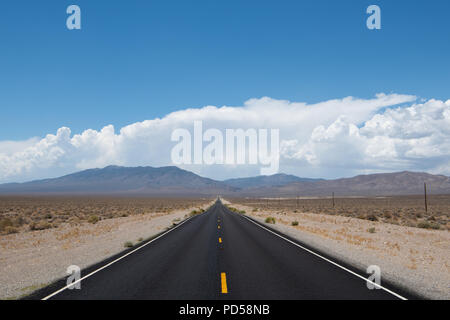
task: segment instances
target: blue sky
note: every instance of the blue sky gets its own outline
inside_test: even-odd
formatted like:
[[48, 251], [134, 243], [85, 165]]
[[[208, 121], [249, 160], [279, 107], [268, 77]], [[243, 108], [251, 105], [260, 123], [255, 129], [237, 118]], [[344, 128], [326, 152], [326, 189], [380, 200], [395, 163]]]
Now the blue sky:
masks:
[[[175, 164], [171, 152], [174, 146], [171, 135], [176, 128], [192, 129], [193, 122], [202, 119], [205, 128], [216, 128], [223, 132], [228, 128], [280, 128], [279, 172], [314, 178], [337, 178], [369, 173], [410, 170], [450, 175], [450, 28], [448, 0], [415, 1], [399, 0], [286, 1], [248, 0], [167, 1], [16, 0], [2, 2], [0, 9], [0, 183], [53, 177], [85, 169], [110, 165], [136, 166], [140, 165], [163, 166]], [[184, 165], [185, 169], [213, 178], [221, 179], [260, 174], [260, 165]], [[82, 30], [66, 29], [67, 7], [77, 4], [82, 10]], [[382, 30], [368, 30], [366, 8], [374, 4], [381, 8]]]
[[[412, 94], [425, 98], [447, 99], [450, 80], [450, 42], [449, 1], [350, 1], [131, 1], [30, 1], [2, 1], [0, 9], [0, 103], [1, 113], [0, 140], [21, 140], [54, 132], [62, 126], [70, 127], [75, 134], [88, 128], [99, 129], [111, 123], [117, 128], [134, 122], [164, 116], [171, 111], [207, 105], [240, 105], [249, 98], [268, 96], [273, 98], [310, 103], [349, 96], [368, 98], [379, 92]], [[369, 4], [378, 4], [382, 10], [382, 31], [369, 31], [365, 26], [365, 10]], [[78, 4], [82, 10], [82, 31], [70, 31], [65, 28], [66, 9], [69, 4]]]

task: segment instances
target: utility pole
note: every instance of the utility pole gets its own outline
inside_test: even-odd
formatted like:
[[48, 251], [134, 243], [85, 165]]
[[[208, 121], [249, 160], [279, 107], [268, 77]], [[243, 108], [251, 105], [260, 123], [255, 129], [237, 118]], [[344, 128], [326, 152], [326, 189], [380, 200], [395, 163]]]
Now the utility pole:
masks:
[[424, 193], [425, 209], [426, 214], [428, 211], [427, 196], [427, 187], [425, 182], [424, 185]]
[[298, 210], [299, 204], [299, 196], [297, 196], [296, 199], [296, 207]]

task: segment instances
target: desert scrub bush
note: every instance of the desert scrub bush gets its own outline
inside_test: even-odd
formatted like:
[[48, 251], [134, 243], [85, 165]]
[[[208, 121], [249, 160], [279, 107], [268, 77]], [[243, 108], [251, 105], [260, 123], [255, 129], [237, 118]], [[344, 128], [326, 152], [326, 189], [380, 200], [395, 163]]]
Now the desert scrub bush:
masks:
[[130, 248], [133, 247], [133, 243], [130, 241], [128, 241], [124, 243], [124, 247], [126, 248]]
[[374, 214], [370, 214], [365, 217], [365, 218], [370, 221], [378, 221], [378, 219]]
[[4, 231], [7, 234], [13, 234], [18, 233], [18, 229], [15, 227], [11, 226], [7, 226]]
[[436, 223], [432, 222], [424, 221], [420, 222], [417, 225], [418, 228], [431, 229], [437, 230], [440, 229], [440, 225]]
[[258, 210], [258, 208], [253, 208], [252, 212], [257, 212]]
[[42, 230], [49, 229], [53, 227], [49, 222], [45, 221], [42, 221], [38, 222], [32, 222], [29, 226], [29, 230], [32, 231]]
[[290, 224], [293, 226], [298, 226], [299, 224], [299, 222], [298, 221], [294, 221]]
[[367, 231], [370, 233], [375, 233], [376, 231], [377, 230], [373, 227], [369, 228]]
[[88, 218], [88, 222], [92, 224], [96, 224], [100, 219], [98, 216], [94, 215], [93, 215]]
[[272, 217], [268, 217], [265, 219], [265, 223], [271, 224], [275, 224], [276, 223], [275, 218]]
[[16, 227], [20, 227], [26, 223], [26, 220], [22, 217], [18, 217], [13, 220], [13, 226]]
[[13, 226], [13, 223], [11, 219], [7, 218], [3, 218], [1, 219], [0, 220], [0, 232], [5, 231], [7, 227]]

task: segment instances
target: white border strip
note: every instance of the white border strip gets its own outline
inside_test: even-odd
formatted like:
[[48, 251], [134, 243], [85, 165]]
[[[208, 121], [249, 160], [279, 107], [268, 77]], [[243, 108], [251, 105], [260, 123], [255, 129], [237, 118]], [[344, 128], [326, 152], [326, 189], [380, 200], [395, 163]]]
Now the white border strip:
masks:
[[155, 241], [179, 227], [196, 216], [192, 216], [182, 222], [175, 227], [168, 230], [162, 234], [146, 243], [135, 249], [122, 256], [107, 264], [92, 272], [76, 281], [75, 281], [69, 285], [68, 285], [49, 295], [42, 299], [40, 300], [47, 300], [67, 289], [70, 287], [72, 287], [76, 284], [102, 270], [121, 260], [135, 252], [141, 249]]
[[309, 249], [302, 246], [286, 238], [271, 230], [256, 222], [244, 215], [240, 215], [243, 217], [254, 224], [271, 233], [292, 244], [318, 257], [338, 267], [359, 278], [374, 285], [374, 286], [384, 290], [385, 291], [389, 293], [402, 300], [408, 300], [408, 299], [382, 286], [372, 281], [365, 278], [357, 273], [354, 272], [345, 267], [340, 265], [337, 263], [318, 254]]

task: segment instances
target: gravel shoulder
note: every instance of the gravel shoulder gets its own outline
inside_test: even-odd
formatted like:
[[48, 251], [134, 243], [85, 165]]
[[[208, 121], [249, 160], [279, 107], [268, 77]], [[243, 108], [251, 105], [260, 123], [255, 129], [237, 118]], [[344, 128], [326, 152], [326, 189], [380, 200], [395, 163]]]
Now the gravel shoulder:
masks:
[[[102, 220], [95, 224], [83, 223], [76, 226], [64, 225], [58, 228], [0, 236], [0, 295], [0, 299], [16, 299], [29, 294], [57, 280], [67, 276], [66, 271], [69, 266], [76, 265], [83, 269], [123, 251], [125, 242], [131, 242], [135, 245], [141, 241], [149, 238], [184, 220], [194, 208], [180, 210], [169, 214], [157, 213], [148, 213], [140, 215]], [[205, 210], [210, 204], [201, 207]]]
[[[276, 223], [269, 226], [274, 229], [306, 244], [336, 259], [350, 264], [364, 271], [371, 265], [380, 266], [382, 278], [404, 289], [409, 290], [425, 298], [432, 299], [450, 299], [450, 232], [445, 230], [427, 230], [340, 216], [283, 211], [254, 211], [254, 208], [222, 201], [239, 210], [245, 210], [247, 215], [262, 223], [269, 217], [275, 218]], [[299, 222], [295, 227], [292, 222]]]

